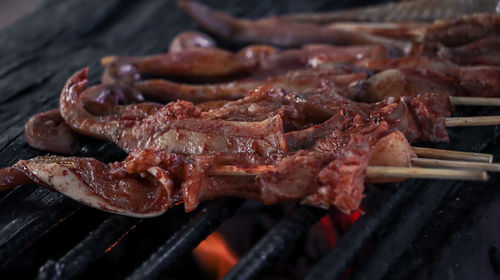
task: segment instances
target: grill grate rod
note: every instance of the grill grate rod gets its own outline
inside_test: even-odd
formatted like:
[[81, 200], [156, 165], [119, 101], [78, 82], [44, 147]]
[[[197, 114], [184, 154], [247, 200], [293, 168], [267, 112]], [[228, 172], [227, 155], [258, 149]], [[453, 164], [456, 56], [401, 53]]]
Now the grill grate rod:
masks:
[[419, 189], [420, 192], [409, 202], [407, 206], [394, 214], [389, 223], [384, 229], [385, 235], [382, 237], [380, 242], [374, 243], [369, 253], [357, 267], [350, 279], [356, 280], [365, 279], [383, 279], [386, 275], [391, 265], [395, 263], [402, 255], [408, 246], [428, 223], [445, 198], [457, 184], [457, 182], [443, 181], [439, 180], [427, 181], [420, 180], [412, 185], [413, 188]]
[[399, 187], [394, 191], [393, 187], [388, 188], [366, 214], [360, 217], [331, 250], [323, 257], [321, 261], [312, 268], [306, 278], [310, 280], [323, 279], [340, 279], [348, 268], [359, 254], [366, 246], [378, 229], [388, 221], [390, 216], [409, 201], [416, 191], [411, 185], [406, 184]]
[[25, 186], [15, 190], [6, 197], [3, 198], [0, 204], [0, 236], [0, 266], [3, 268], [37, 240], [46, 234], [51, 229], [61, 223], [67, 218], [75, 213], [82, 206], [77, 203], [57, 193], [51, 192], [42, 188], [31, 188], [31, 186]]
[[218, 202], [214, 203], [203, 209], [197, 215], [191, 219], [178, 231], [172, 236], [136, 270], [126, 279], [156, 279], [166, 277], [162, 274], [178, 261], [179, 258], [190, 252], [222, 223], [227, 219], [232, 216], [242, 203], [242, 199], [226, 198]]
[[38, 280], [47, 279], [71, 279], [75, 278], [124, 236], [128, 234], [142, 220], [118, 215], [114, 215], [107, 219], [96, 229], [89, 234], [78, 244], [57, 261], [49, 260], [39, 269]]
[[468, 233], [464, 233], [464, 228], [468, 229], [464, 222], [469, 215], [480, 218], [484, 216], [484, 209], [480, 206], [484, 205], [485, 194], [495, 192], [498, 186], [498, 177], [488, 182], [488, 186], [466, 185], [461, 186], [460, 190], [451, 198], [445, 200], [443, 205], [435, 212], [439, 215], [434, 215], [430, 222], [405, 251], [401, 258], [391, 267], [390, 272], [383, 278], [392, 279], [408, 279], [416, 275], [421, 267], [430, 267], [425, 265], [434, 261], [427, 254], [431, 252], [438, 252], [445, 246], [450, 244], [446, 241], [454, 235], [458, 235], [467, 236]]
[[[437, 212], [440, 215], [435, 215], [423, 232], [412, 242], [411, 247], [407, 249], [395, 265], [392, 266], [388, 275], [387, 279], [400, 279], [407, 278], [411, 275], [413, 277], [423, 270], [422, 268], [429, 269], [429, 259], [427, 254], [432, 250], [438, 250], [450, 243], [453, 238], [459, 239], [471, 233], [463, 233], [468, 230], [468, 226], [464, 226], [464, 222], [471, 217], [478, 219], [484, 218], [485, 213], [482, 207], [485, 203], [489, 203], [489, 199], [495, 199], [495, 195], [487, 195], [495, 193], [499, 183], [500, 177], [496, 174], [491, 174], [492, 176], [485, 186], [479, 187], [473, 184], [462, 185], [458, 191], [449, 199], [445, 200], [443, 204]], [[489, 142], [482, 152], [492, 153], [497, 158], [499, 157], [498, 146], [498, 134], [495, 141]], [[458, 224], [461, 224], [461, 228], [456, 229]], [[497, 267], [493, 265], [495, 272]], [[428, 236], [433, 236], [433, 238], [428, 238]]]
[[290, 249], [290, 245], [294, 243], [310, 229], [320, 218], [326, 214], [326, 210], [304, 205], [298, 205], [290, 211], [290, 213], [265, 235], [235, 266], [223, 279], [255, 279], [274, 263]]

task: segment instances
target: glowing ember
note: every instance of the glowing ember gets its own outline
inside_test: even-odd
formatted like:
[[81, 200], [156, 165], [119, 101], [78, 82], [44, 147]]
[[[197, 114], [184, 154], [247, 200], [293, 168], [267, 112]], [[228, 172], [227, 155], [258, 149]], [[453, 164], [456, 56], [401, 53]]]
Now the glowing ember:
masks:
[[340, 233], [345, 233], [360, 217], [364, 210], [360, 209], [354, 211], [350, 214], [349, 215], [341, 213], [335, 214], [334, 214], [332, 218]]
[[324, 215], [326, 216], [322, 217], [319, 223], [324, 234], [325, 238], [326, 238], [330, 248], [334, 246], [337, 242], [338, 237], [337, 233], [330, 217], [330, 215]]
[[353, 223], [361, 216], [361, 212], [359, 210], [355, 210], [357, 211], [353, 211], [350, 215], [351, 221]]
[[222, 235], [216, 231], [210, 235], [193, 250], [193, 254], [200, 264], [205, 272], [213, 279], [220, 279], [237, 263], [239, 259], [236, 255], [228, 246]]

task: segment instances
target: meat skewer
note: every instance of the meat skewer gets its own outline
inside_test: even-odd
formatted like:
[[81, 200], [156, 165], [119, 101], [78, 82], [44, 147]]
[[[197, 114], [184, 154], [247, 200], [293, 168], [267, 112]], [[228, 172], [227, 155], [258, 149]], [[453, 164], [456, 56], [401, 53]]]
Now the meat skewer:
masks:
[[[188, 1], [179, 1], [178, 6], [204, 29], [217, 36], [234, 42], [247, 43], [269, 44], [282, 47], [290, 47], [312, 43], [326, 43], [339, 45], [352, 44], [380, 44], [396, 47], [402, 50], [408, 50], [412, 42], [423, 42], [427, 44], [441, 43], [447, 46], [465, 44], [476, 39], [498, 34], [497, 27], [497, 16], [493, 14], [477, 14], [463, 17], [459, 19], [437, 21], [428, 27], [418, 28], [422, 25], [410, 26], [414, 28], [408, 31], [408, 24], [404, 23], [390, 29], [384, 26], [376, 27], [370, 24], [365, 28], [350, 26], [346, 27], [340, 24], [320, 25], [316, 23], [326, 20], [330, 16], [330, 21], [334, 21], [333, 17], [341, 15], [360, 16], [355, 9], [352, 13], [343, 11], [335, 13], [318, 15], [304, 15], [310, 20], [299, 20], [300, 16], [291, 16], [292, 20], [281, 17], [271, 17], [252, 21], [234, 18], [226, 14], [212, 10], [199, 3]], [[390, 4], [383, 8], [374, 8], [368, 11], [371, 15], [363, 21], [367, 21], [370, 17], [384, 15], [385, 21], [396, 21], [402, 17], [408, 22], [412, 21], [410, 17], [399, 9], [414, 9], [419, 6], [416, 11], [412, 11], [413, 16], [421, 14], [436, 15], [437, 10], [430, 7], [434, 5], [446, 9], [446, 18], [454, 16], [453, 9], [461, 10], [455, 1], [426, 0], [406, 3]], [[463, 12], [457, 15], [469, 14], [476, 10], [486, 13], [492, 13], [497, 12], [497, 2], [493, 0], [482, 0], [480, 5], [474, 5], [471, 9], [469, 1], [461, 0]], [[397, 15], [386, 17], [388, 11]], [[392, 39], [396, 34], [400, 36], [397, 40]], [[428, 10], [418, 14], [418, 10]], [[398, 9], [393, 9], [394, 4]], [[431, 13], [428, 9], [432, 9]]]
[[154, 79], [137, 82], [134, 86], [146, 96], [168, 101], [172, 101], [180, 99], [197, 103], [198, 102], [217, 100], [234, 100], [242, 98], [248, 95], [248, 92], [259, 87], [267, 86], [268, 87], [272, 86], [282, 88], [292, 92], [301, 93], [314, 91], [322, 87], [327, 83], [333, 84], [338, 88], [343, 88], [354, 82], [362, 80], [368, 76], [367, 71], [363, 71], [359, 69], [349, 69], [349, 67], [342, 65], [333, 69], [318, 69], [298, 70], [290, 71], [283, 75], [268, 78], [264, 80], [248, 79], [234, 81], [225, 83], [194, 85], [190, 84], [178, 83], [161, 79]]
[[[499, 95], [494, 86], [500, 82], [500, 69], [484, 68], [469, 69], [467, 76], [461, 75], [450, 78], [427, 68], [424, 72], [406, 68], [386, 70], [368, 78], [368, 70], [351, 73], [340, 73], [346, 68], [341, 65], [342, 69], [315, 69], [291, 71], [284, 75], [269, 78], [265, 80], [239, 80], [227, 83], [198, 85], [182, 84], [160, 79], [137, 82], [135, 87], [148, 96], [168, 101], [179, 99], [195, 102], [199, 102], [223, 99], [228, 100], [233, 100], [247, 96], [249, 91], [260, 86], [273, 86], [285, 89], [298, 95], [319, 90], [327, 86], [334, 88], [348, 97], [362, 102], [375, 102], [391, 96], [414, 95], [425, 93], [431, 90], [437, 93], [450, 95], [451, 101], [455, 105], [493, 106], [500, 103], [497, 99]], [[393, 85], [397, 83], [397, 87]]]
[[452, 18], [461, 15], [477, 13], [482, 13], [495, 12], [497, 7], [498, 2], [494, 0], [469, 1], [465, 0], [420, 0], [418, 1], [408, 1], [396, 3], [390, 3], [352, 9], [322, 13], [317, 13], [297, 14], [274, 16], [273, 19], [284, 21], [303, 22], [319, 24], [327, 24], [333, 22], [345, 21], [350, 22], [429, 22], [439, 19]]
[[[126, 151], [138, 149], [167, 147], [171, 152], [194, 153], [208, 152], [253, 151], [263, 154], [267, 154], [286, 151], [288, 145], [283, 138], [283, 116], [277, 115], [269, 117], [269, 113], [274, 112], [275, 108], [267, 109], [257, 122], [228, 121], [217, 119], [198, 119], [201, 114], [192, 104], [185, 102], [179, 102], [171, 103], [161, 109], [154, 115], [140, 121], [128, 120], [103, 120], [86, 112], [83, 107], [79, 104], [78, 95], [86, 86], [87, 69], [77, 73], [69, 79], [61, 94], [60, 108], [62, 116], [71, 128], [83, 134], [114, 142]], [[377, 117], [379, 122], [385, 119], [392, 125], [391, 129], [398, 129], [405, 131], [410, 141], [417, 139], [446, 140], [447, 138], [444, 128], [444, 117], [448, 115], [447, 103], [434, 97], [426, 96], [411, 98], [402, 98], [400, 102], [365, 105], [355, 104], [332, 95], [325, 100], [318, 99], [318, 107], [323, 106], [325, 110], [332, 110], [340, 112], [352, 111], [353, 115], [366, 114], [367, 119]], [[407, 108], [418, 105], [422, 113], [416, 114]], [[186, 137], [184, 143], [177, 141], [178, 137]], [[308, 129], [302, 134], [309, 135]], [[333, 102], [331, 107], [325, 102]], [[317, 133], [318, 128], [310, 133]], [[448, 123], [454, 121], [447, 118]], [[420, 125], [415, 126], [415, 122]]]
[[[133, 85], [146, 95], [164, 100], [172, 100], [181, 99], [196, 102], [223, 99], [232, 100], [246, 96], [248, 91], [259, 86], [273, 85], [300, 94], [315, 91], [327, 85], [333, 87], [349, 98], [365, 102], [375, 102], [391, 96], [414, 95], [430, 92], [434, 92], [453, 96], [494, 97], [500, 96], [495, 87], [500, 83], [500, 68], [488, 66], [459, 66], [443, 59], [408, 56], [403, 58], [390, 59], [382, 58], [359, 60], [355, 63], [360, 67], [355, 66], [329, 62], [330, 58], [325, 58], [325, 52], [315, 57], [304, 55], [303, 59], [309, 61], [313, 68], [288, 71], [285, 75], [273, 76], [263, 80], [259, 79], [246, 79], [223, 83], [195, 85], [180, 83], [158, 79], [136, 81]], [[373, 70], [382, 71], [372, 76]]]
[[[259, 159], [246, 155], [198, 156], [191, 160], [180, 155], [151, 151], [136, 152], [123, 163], [103, 164], [93, 159], [77, 158], [42, 157], [20, 162], [9, 169], [0, 170], [0, 172], [21, 172], [22, 177], [16, 181], [24, 184], [25, 178], [36, 181], [47, 187], [55, 189], [90, 206], [117, 213], [141, 217], [147, 217], [160, 214], [181, 201], [185, 202], [186, 211], [193, 210], [200, 201], [220, 196], [233, 195], [262, 200], [267, 203], [300, 198], [315, 191], [315, 184], [311, 185], [312, 189], [292, 190], [289, 184], [299, 185], [319, 174], [334, 172], [347, 172], [343, 178], [363, 178], [361, 173], [348, 171], [358, 164], [351, 160], [365, 158], [359, 152], [364, 153], [366, 146], [360, 146], [356, 139], [347, 151], [329, 164], [331, 156], [327, 153], [301, 151], [278, 160], [275, 165], [260, 165], [252, 170], [242, 166], [238, 167], [232, 166], [234, 175], [240, 176], [242, 171], [258, 173], [258, 178], [263, 185], [255, 186], [255, 179], [221, 178], [209, 182], [204, 179], [205, 170], [228, 169], [227, 165], [220, 167], [216, 162], [244, 162], [249, 160], [258, 164], [273, 161], [273, 159]], [[376, 180], [371, 182], [384, 182], [412, 177], [449, 178], [463, 178], [479, 180], [486, 180], [485, 172], [475, 172], [438, 169], [434, 171], [418, 168], [379, 167], [366, 167], [367, 176]], [[406, 164], [411, 153], [399, 152], [395, 158], [393, 152], [410, 147], [402, 134], [398, 132], [390, 135], [379, 143], [384, 149], [377, 151], [378, 163]], [[356, 208], [361, 198], [358, 188], [362, 187], [362, 181], [351, 181], [350, 186], [355, 189], [349, 190], [350, 195], [336, 202], [342, 211], [349, 211]], [[339, 188], [345, 181], [335, 182], [325, 177], [325, 184], [333, 184], [330, 188]], [[313, 203], [331, 203], [310, 196], [304, 202]], [[345, 171], [341, 168], [337, 170], [337, 163], [347, 164], [349, 169]], [[185, 181], [180, 189], [174, 185], [177, 180]], [[350, 155], [350, 148], [361, 150]], [[286, 174], [295, 174], [290, 177], [281, 177]], [[283, 184], [287, 185], [287, 190], [280, 188]], [[361, 164], [359, 172], [365, 169]], [[111, 187], [118, 183], [121, 187]], [[140, 187], [148, 183], [148, 188]], [[240, 173], [234, 173], [235, 167]], [[280, 178], [287, 178], [282, 183]], [[193, 171], [185, 172], [186, 168]]]
[[386, 58], [401, 56], [401, 53], [396, 51], [392, 48], [380, 45], [338, 47], [326, 45], [306, 45], [298, 49], [278, 50], [270, 46], [260, 45], [253, 45], [234, 53], [218, 48], [193, 48], [174, 52], [142, 57], [116, 57], [112, 56], [103, 58], [101, 62], [106, 69], [102, 79], [103, 83], [119, 83], [132, 84], [148, 76], [159, 77], [175, 77], [190, 81], [218, 82], [250, 77], [259, 78], [283, 74], [290, 70], [316, 67], [320, 64], [340, 62], [347, 63], [365, 59]]
[[282, 21], [271, 19], [266, 19], [254, 21], [238, 19], [217, 11], [214, 11], [199, 3], [188, 1], [179, 1], [178, 6], [182, 10], [201, 26], [210, 33], [222, 38], [235, 42], [245, 44], [268, 44], [283, 47], [291, 47], [314, 43], [323, 43], [339, 45], [358, 44], [356, 45], [377, 44], [394, 47], [403, 50], [409, 46], [404, 42], [370, 34], [341, 29], [330, 27], [331, 28], [308, 23], [298, 23], [287, 21]]
[[[334, 205], [342, 211], [348, 212], [358, 207], [363, 191], [363, 178], [365, 173], [378, 163], [384, 165], [389, 165], [389, 168], [374, 168], [372, 172], [389, 172], [388, 177], [381, 173], [377, 173], [377, 178], [372, 177], [367, 181], [375, 183], [397, 181], [407, 177], [415, 176], [419, 177], [424, 175], [411, 175], [412, 171], [418, 174], [422, 171], [436, 177], [441, 170], [435, 171], [423, 169], [411, 170], [395, 168], [394, 164], [400, 167], [408, 166], [411, 161], [411, 151], [404, 152], [409, 146], [404, 137], [398, 137], [402, 133], [394, 133], [380, 139], [382, 150], [373, 149], [373, 155], [371, 159], [359, 141], [359, 137], [352, 135], [348, 144], [344, 145], [341, 151], [330, 150], [326, 153], [339, 154], [317, 174], [321, 183], [314, 193], [304, 198], [303, 202], [322, 207], [327, 207]], [[281, 197], [285, 193], [280, 188], [286, 186], [292, 190], [299, 187], [295, 184], [304, 185], [318, 185], [308, 179], [311, 175], [307, 170], [315, 170], [309, 164], [322, 162], [318, 159], [306, 160], [308, 154], [300, 154], [305, 157], [303, 160], [293, 159], [295, 157], [286, 158], [273, 164], [254, 162], [238, 162], [228, 165], [224, 161], [208, 163], [210, 161], [203, 161], [204, 173], [215, 175], [225, 175], [229, 178], [240, 177], [247, 171], [256, 176], [244, 176], [245, 180], [252, 180], [268, 190], [268, 198], [259, 197], [260, 200], [265, 199], [270, 203], [274, 202], [273, 197]], [[462, 173], [461, 171], [452, 171], [441, 177], [452, 176], [461, 176], [466, 173], [477, 179], [484, 180], [484, 173], [476, 171]], [[215, 180], [223, 180], [216, 176], [211, 178], [200, 181], [209, 185], [208, 189], [218, 188]], [[292, 192], [288, 192], [283, 198], [297, 195]], [[223, 168], [222, 173], [216, 173], [219, 168]], [[403, 143], [396, 139], [403, 139]], [[382, 139], [391, 139], [386, 142]], [[243, 174], [238, 174], [243, 170]]]

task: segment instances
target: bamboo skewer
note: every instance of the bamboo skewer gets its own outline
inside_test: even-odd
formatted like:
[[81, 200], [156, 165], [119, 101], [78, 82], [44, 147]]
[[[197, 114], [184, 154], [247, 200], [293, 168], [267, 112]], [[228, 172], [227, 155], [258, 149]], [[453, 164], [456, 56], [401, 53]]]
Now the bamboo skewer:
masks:
[[492, 163], [493, 159], [493, 155], [489, 154], [457, 151], [437, 149], [420, 147], [416, 147], [412, 146], [412, 147], [415, 152], [419, 157], [436, 158], [440, 159], [457, 160]]
[[476, 117], [458, 117], [446, 118], [445, 121], [445, 125], [448, 127], [454, 127], [477, 126], [483, 126], [500, 125], [500, 116], [478, 116]]
[[366, 178], [398, 178], [402, 179], [409, 178], [440, 179], [462, 180], [485, 181], [488, 179], [486, 172], [482, 171], [459, 170], [449, 169], [418, 168], [404, 167], [369, 166], [366, 171]]
[[482, 170], [487, 171], [500, 172], [500, 164], [487, 163], [483, 162], [460, 161], [448, 160], [431, 159], [419, 158], [412, 158], [411, 163], [420, 167], [431, 167], [452, 168], [474, 170]]
[[500, 106], [500, 98], [475, 97], [468, 97], [450, 96], [450, 100], [453, 105], [458, 106]]
[[[407, 167], [369, 166], [366, 171], [366, 178], [401, 178], [399, 179], [414, 178], [441, 179], [456, 179], [461, 180], [484, 181], [488, 179], [486, 172], [482, 171], [457, 170], [451, 169], [412, 168]], [[277, 170], [275, 166], [269, 165], [264, 165], [253, 167], [241, 167], [229, 165], [223, 165], [221, 166], [215, 166], [211, 171], [211, 175], [220, 176], [254, 176], [268, 172], [272, 172]]]

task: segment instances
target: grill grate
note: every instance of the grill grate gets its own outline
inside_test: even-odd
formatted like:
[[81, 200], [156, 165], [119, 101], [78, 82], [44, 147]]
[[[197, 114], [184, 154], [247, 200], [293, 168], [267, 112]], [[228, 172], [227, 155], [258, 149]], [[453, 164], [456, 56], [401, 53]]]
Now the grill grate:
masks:
[[74, 202], [64, 197], [41, 188], [34, 189], [28, 186], [25, 188], [17, 189], [2, 199], [0, 206], [0, 213], [2, 213], [0, 220], [0, 264], [6, 265], [34, 242], [67, 218], [75, 213], [81, 206]]
[[114, 215], [107, 219], [94, 231], [88, 235], [77, 245], [57, 261], [49, 260], [41, 267], [38, 277], [39, 280], [48, 279], [70, 279], [75, 277], [85, 269], [102, 254], [108, 250], [129, 232], [139, 224], [142, 220], [116, 215]]
[[306, 233], [309, 228], [317, 222], [320, 218], [326, 214], [326, 210], [313, 208], [309, 206], [300, 205], [292, 209], [288, 215], [282, 220], [251, 249], [225, 277], [224, 279], [255, 279], [265, 270], [271, 266], [282, 256], [289, 250], [291, 245], [296, 243], [297, 240]]
[[419, 189], [419, 191], [404, 208], [397, 212], [392, 212], [391, 223], [385, 227], [385, 237], [373, 247], [369, 254], [364, 260], [356, 269], [352, 276], [352, 279], [382, 279], [386, 274], [389, 268], [401, 255], [423, 227], [431, 218], [434, 212], [439, 206], [445, 195], [453, 186], [454, 182], [435, 181], [429, 184], [429, 181], [420, 181], [420, 184], [412, 184], [411, 187]]
[[391, 214], [400, 210], [414, 195], [417, 190], [410, 185], [400, 187], [395, 191], [389, 189], [384, 192], [378, 200], [371, 210], [361, 217], [341, 239], [337, 245], [312, 269], [306, 279], [340, 279], [347, 269], [353, 263], [360, 253], [366, 246], [377, 231], [386, 223], [390, 220]]
[[217, 204], [201, 210], [201, 212], [194, 217], [161, 246], [155, 253], [151, 255], [149, 259], [142, 264], [128, 279], [158, 279], [165, 272], [176, 263], [180, 257], [190, 252], [202, 241], [237, 210], [242, 202], [238, 199], [226, 199]]

